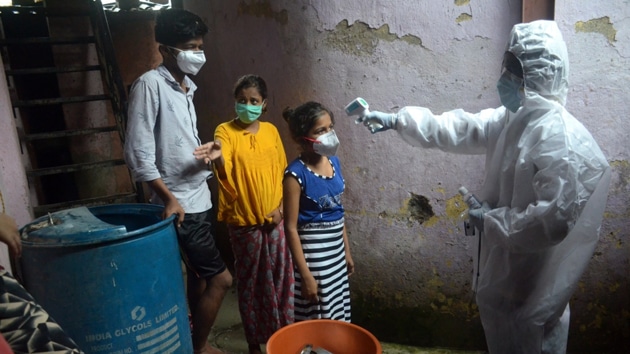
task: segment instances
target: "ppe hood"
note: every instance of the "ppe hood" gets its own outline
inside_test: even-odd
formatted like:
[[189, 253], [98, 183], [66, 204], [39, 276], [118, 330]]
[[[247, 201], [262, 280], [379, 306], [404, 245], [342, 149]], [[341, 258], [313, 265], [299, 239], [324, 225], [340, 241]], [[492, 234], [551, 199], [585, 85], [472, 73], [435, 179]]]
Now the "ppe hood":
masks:
[[528, 23], [518, 24], [513, 27], [505, 50], [512, 53], [519, 59], [522, 65], [526, 93], [535, 93], [547, 99], [553, 100], [564, 106], [568, 90], [568, 82], [569, 68], [567, 48], [556, 22], [545, 20], [539, 20]]

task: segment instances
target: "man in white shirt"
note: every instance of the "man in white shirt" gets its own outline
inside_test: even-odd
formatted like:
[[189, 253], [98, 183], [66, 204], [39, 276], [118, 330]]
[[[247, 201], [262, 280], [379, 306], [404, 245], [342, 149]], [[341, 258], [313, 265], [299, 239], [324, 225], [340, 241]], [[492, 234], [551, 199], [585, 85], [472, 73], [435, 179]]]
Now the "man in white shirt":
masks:
[[[207, 343], [207, 339], [226, 291], [231, 286], [232, 278], [215, 244], [211, 230], [211, 194], [206, 180], [212, 177], [212, 173], [204, 162], [195, 159], [193, 152], [201, 144], [196, 126], [197, 120], [192, 98], [197, 87], [186, 74], [195, 75], [204, 63], [203, 37], [208, 31], [206, 26], [198, 16], [182, 9], [169, 9], [160, 12], [156, 18], [155, 37], [164, 61], [161, 65], [139, 77], [131, 87], [129, 102], [127, 132], [125, 144], [125, 158], [135, 180], [148, 183], [152, 191], [151, 202], [164, 205], [164, 219], [177, 213], [178, 237], [182, 255], [187, 266], [188, 299], [192, 320], [192, 339], [195, 354], [220, 353], [218, 349], [212, 347]], [[216, 157], [220, 155], [220, 149], [215, 149]]]

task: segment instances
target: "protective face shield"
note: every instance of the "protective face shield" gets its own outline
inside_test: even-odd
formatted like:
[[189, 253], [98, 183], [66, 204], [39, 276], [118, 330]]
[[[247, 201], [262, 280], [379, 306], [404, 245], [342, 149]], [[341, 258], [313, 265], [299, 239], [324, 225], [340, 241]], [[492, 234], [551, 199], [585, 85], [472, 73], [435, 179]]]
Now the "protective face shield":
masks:
[[507, 109], [514, 113], [522, 106], [522, 99], [524, 96], [524, 83], [523, 79], [518, 77], [506, 69], [501, 76], [497, 83], [497, 88], [501, 102]]
[[313, 139], [305, 137], [303, 139], [308, 142], [312, 143], [312, 148], [315, 153], [325, 156], [334, 156], [336, 153], [340, 143], [334, 129], [329, 132], [321, 135], [317, 139]]
[[177, 64], [180, 69], [183, 72], [187, 74], [196, 75], [204, 64], [205, 64], [206, 60], [204, 52], [202, 51], [183, 50], [169, 46], [168, 48], [178, 51], [178, 53], [175, 58], [176, 58]]
[[250, 124], [257, 120], [261, 115], [263, 110], [264, 102], [260, 105], [251, 105], [240, 103], [235, 103], [235, 109], [239, 120], [246, 124]]

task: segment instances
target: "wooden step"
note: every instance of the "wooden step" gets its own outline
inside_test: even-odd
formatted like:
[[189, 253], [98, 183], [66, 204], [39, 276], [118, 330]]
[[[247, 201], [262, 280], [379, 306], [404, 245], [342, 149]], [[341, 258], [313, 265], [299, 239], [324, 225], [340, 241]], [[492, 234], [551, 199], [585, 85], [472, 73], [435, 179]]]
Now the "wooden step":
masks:
[[56, 131], [44, 133], [32, 134], [26, 134], [21, 136], [22, 141], [31, 141], [48, 139], [61, 138], [75, 136], [80, 136], [103, 133], [109, 132], [118, 131], [118, 126], [108, 126], [106, 127], [102, 127], [83, 129], [72, 130]]
[[37, 44], [64, 45], [73, 44], [77, 44], [94, 43], [95, 41], [94, 36], [70, 36], [68, 37], [36, 37], [14, 38], [10, 38], [0, 39], [0, 45], [7, 46], [14, 45]]
[[94, 101], [105, 100], [109, 100], [112, 98], [108, 95], [89, 95], [88, 96], [84, 96], [62, 97], [41, 99], [23, 100], [17, 100], [13, 102], [13, 107], [30, 107], [52, 105], [58, 104], [77, 103]]
[[86, 16], [90, 15], [90, 6], [87, 2], [83, 7], [78, 4], [73, 4], [73, 6], [55, 7], [29, 6], [4, 6], [0, 7], [0, 13], [6, 15], [23, 15], [27, 14], [40, 15], [51, 17], [69, 17]]
[[101, 65], [89, 65], [87, 66], [76, 66], [54, 67], [47, 67], [27, 69], [18, 69], [12, 70], [10, 69], [5, 71], [6, 75], [12, 76], [23, 75], [48, 74], [79, 72], [97, 71], [101, 69]]
[[27, 170], [26, 173], [28, 177], [36, 177], [40, 176], [67, 173], [88, 170], [100, 168], [112, 167], [121, 165], [125, 165], [124, 159], [112, 159], [114, 160], [109, 160], [85, 163], [69, 165], [58, 166], [46, 168]]

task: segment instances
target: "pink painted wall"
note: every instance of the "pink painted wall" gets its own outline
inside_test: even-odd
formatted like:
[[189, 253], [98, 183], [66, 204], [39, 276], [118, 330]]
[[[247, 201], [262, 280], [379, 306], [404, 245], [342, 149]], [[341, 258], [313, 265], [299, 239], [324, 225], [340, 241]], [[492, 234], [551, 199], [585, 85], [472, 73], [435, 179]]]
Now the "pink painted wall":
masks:
[[[15, 219], [20, 227], [32, 220], [32, 213], [27, 182], [22, 162], [22, 158], [10, 97], [5, 74], [3, 70], [0, 73], [0, 191], [2, 195], [4, 211], [0, 205], [0, 210], [6, 213]], [[10, 270], [10, 264], [6, 246], [1, 243], [0, 250], [0, 265]], [[0, 67], [4, 67], [2, 59], [0, 56]]]

